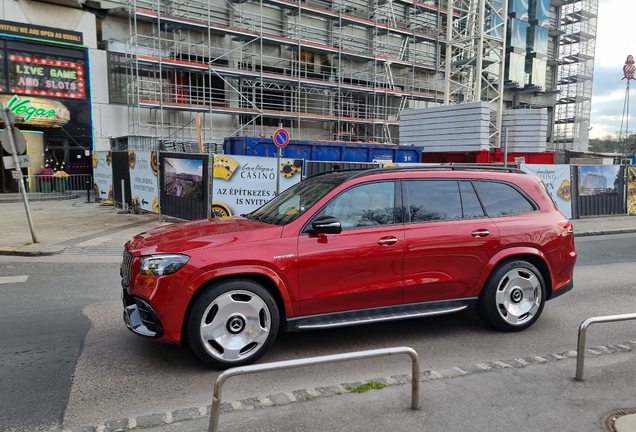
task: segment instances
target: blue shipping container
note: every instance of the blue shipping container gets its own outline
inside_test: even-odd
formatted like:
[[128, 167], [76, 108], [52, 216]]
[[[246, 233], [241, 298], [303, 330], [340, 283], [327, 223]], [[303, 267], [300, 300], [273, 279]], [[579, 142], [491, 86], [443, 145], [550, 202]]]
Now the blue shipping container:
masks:
[[[292, 140], [282, 150], [282, 156], [286, 158], [301, 158], [306, 160], [321, 161], [370, 162], [377, 160], [383, 160], [395, 162], [421, 162], [422, 148], [392, 145], [319, 141]], [[273, 139], [253, 137], [230, 137], [224, 139], [224, 150], [226, 154], [254, 156], [276, 157], [278, 147], [274, 144]]]

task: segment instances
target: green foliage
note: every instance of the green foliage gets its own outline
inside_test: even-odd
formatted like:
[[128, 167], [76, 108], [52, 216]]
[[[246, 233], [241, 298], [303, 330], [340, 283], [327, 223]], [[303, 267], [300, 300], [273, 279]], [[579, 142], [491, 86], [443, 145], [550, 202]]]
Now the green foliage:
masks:
[[351, 392], [362, 393], [374, 389], [374, 390], [378, 390], [382, 389], [387, 386], [386, 385], [378, 382], [375, 382], [371, 381], [373, 382], [368, 382], [360, 385], [356, 387], [346, 387], [347, 390]]

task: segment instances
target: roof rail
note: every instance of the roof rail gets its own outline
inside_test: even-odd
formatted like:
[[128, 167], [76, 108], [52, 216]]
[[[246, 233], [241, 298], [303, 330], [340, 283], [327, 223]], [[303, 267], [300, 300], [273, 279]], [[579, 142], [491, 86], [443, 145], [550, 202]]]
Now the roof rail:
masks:
[[304, 180], [306, 180], [325, 175], [345, 172], [358, 173], [358, 172], [367, 170], [372, 169], [376, 169], [374, 168], [351, 168], [349, 169], [339, 169], [324, 171], [317, 173], [305, 178]]
[[446, 170], [476, 170], [499, 171], [514, 173], [526, 174], [525, 172], [515, 168], [496, 166], [491, 167], [480, 165], [452, 164], [454, 165], [419, 166], [415, 165], [407, 166], [393, 166], [371, 169], [367, 169], [362, 172], [359, 172], [348, 178], [348, 180], [363, 176], [387, 172], [400, 171], [423, 171]]

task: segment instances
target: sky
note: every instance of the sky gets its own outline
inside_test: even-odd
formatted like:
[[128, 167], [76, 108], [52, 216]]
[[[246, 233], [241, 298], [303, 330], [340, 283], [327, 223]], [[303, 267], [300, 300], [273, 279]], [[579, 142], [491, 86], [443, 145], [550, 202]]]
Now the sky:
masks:
[[203, 161], [201, 160], [184, 159], [170, 158], [172, 163], [179, 174], [185, 173], [186, 174], [202, 176], [202, 169]]
[[[630, 54], [636, 57], [636, 39], [633, 34], [636, 26], [636, 2], [632, 0], [599, 0], [599, 6], [592, 105], [591, 110], [590, 138], [599, 138], [609, 134], [615, 134], [620, 130], [625, 94], [626, 81], [622, 80], [623, 74], [622, 68], [626, 58]], [[630, 93], [630, 115], [629, 128], [632, 132], [636, 130], [636, 81], [632, 81]]]

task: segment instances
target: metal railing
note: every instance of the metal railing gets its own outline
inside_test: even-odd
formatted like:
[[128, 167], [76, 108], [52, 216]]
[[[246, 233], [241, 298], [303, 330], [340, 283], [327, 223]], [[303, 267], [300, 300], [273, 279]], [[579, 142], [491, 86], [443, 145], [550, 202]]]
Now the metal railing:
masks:
[[24, 176], [26, 190], [29, 200], [54, 200], [82, 198], [88, 200], [95, 195], [93, 180], [91, 174], [72, 174], [65, 177], [58, 177], [51, 175], [32, 175]]
[[217, 378], [214, 385], [214, 393], [209, 425], [208, 432], [217, 432], [221, 401], [222, 387], [225, 381], [234, 376], [277, 370], [332, 363], [343, 361], [386, 356], [398, 354], [407, 354], [411, 357], [412, 363], [412, 375], [411, 379], [412, 385], [412, 409], [419, 410], [420, 406], [419, 399], [419, 382], [420, 370], [419, 357], [415, 350], [409, 347], [395, 347], [390, 348], [371, 350], [324, 356], [284, 361], [248, 366], [232, 368], [221, 373]]
[[586, 335], [587, 330], [590, 325], [599, 323], [616, 322], [631, 320], [636, 320], [636, 313], [631, 314], [592, 317], [585, 320], [580, 325], [578, 334], [577, 357], [575, 380], [583, 381], [584, 364]]

